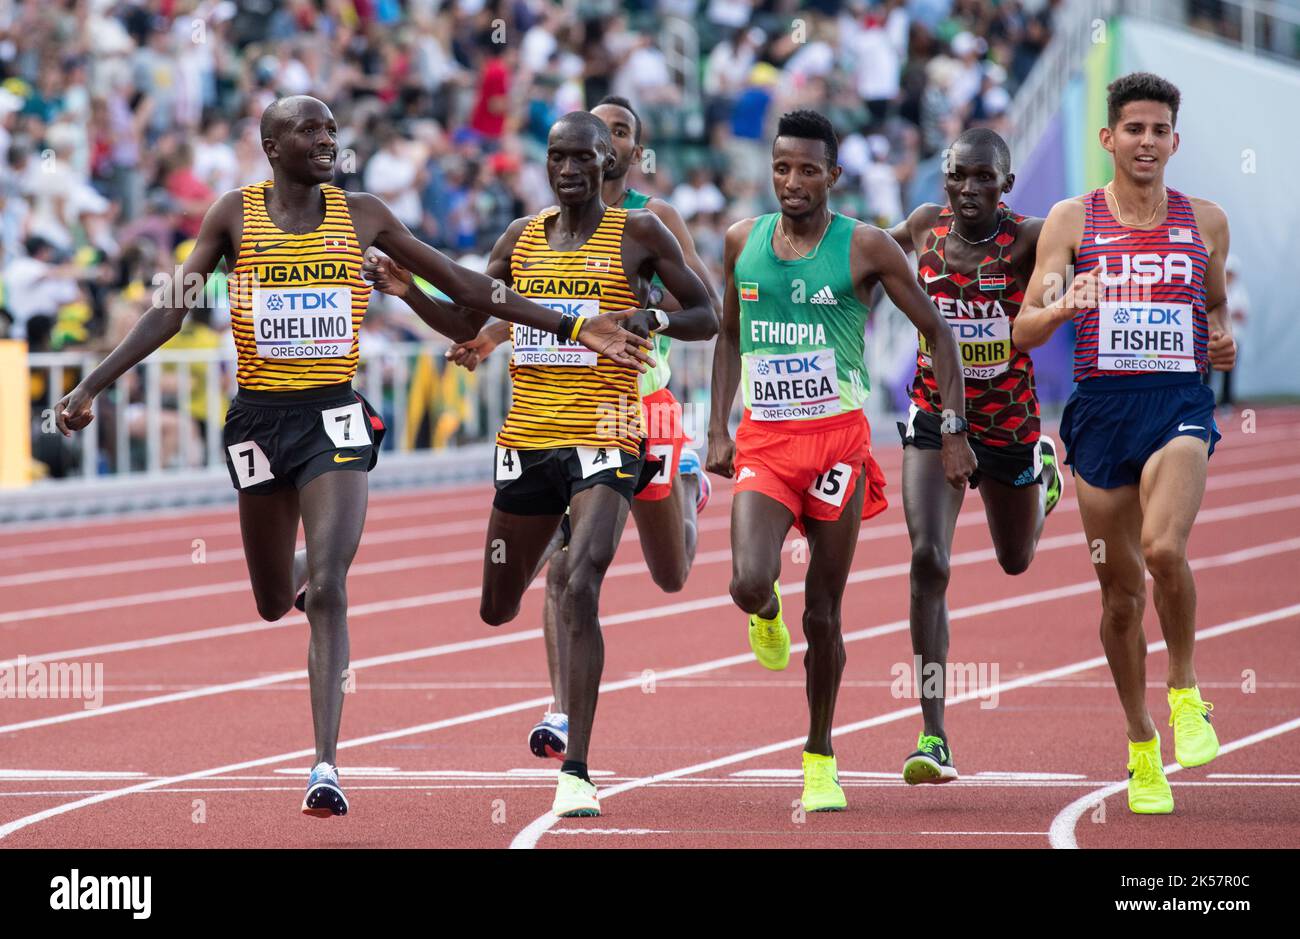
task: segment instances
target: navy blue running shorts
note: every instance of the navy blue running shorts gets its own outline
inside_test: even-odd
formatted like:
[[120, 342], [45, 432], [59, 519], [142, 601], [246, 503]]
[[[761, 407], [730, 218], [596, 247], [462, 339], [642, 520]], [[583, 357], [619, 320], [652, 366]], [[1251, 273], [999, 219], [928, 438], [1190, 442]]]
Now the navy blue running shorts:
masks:
[[1215, 399], [1209, 388], [1201, 383], [1200, 375], [1190, 374], [1185, 376], [1147, 375], [1091, 378], [1079, 384], [1064, 409], [1059, 431], [1066, 450], [1065, 461], [1079, 477], [1094, 487], [1108, 489], [1137, 484], [1147, 460], [1176, 436], [1189, 435], [1208, 441], [1211, 455], [1221, 436], [1214, 421]]

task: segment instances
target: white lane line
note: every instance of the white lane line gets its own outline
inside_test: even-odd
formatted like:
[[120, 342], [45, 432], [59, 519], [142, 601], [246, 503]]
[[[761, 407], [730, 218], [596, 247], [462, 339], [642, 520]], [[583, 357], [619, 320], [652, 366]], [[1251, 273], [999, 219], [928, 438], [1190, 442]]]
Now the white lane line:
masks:
[[[273, 623], [261, 620], [152, 637], [30, 655], [26, 656], [26, 662], [82, 660], [94, 656], [283, 628], [305, 624], [305, 616], [295, 612]], [[1258, 514], [1267, 514], [1300, 508], [1300, 494], [1205, 509], [1198, 515], [1198, 523], [1210, 524]], [[349, 618], [380, 614], [421, 605], [454, 602], [479, 596], [480, 588], [470, 587], [441, 593], [359, 605], [349, 608]], [[0, 624], [10, 621], [26, 622], [35, 619], [68, 613], [97, 612], [108, 607], [133, 603], [97, 600], [4, 614], [0, 614]], [[1041, 539], [1037, 551], [1041, 552], [1082, 542], [1082, 532], [1073, 535], [1063, 534]], [[153, 596], [163, 599], [189, 599], [208, 592], [216, 592], [212, 586], [163, 591]], [[906, 533], [906, 525], [879, 525], [859, 537], [859, 542]], [[644, 575], [644, 565], [638, 561], [613, 565], [606, 578]], [[729, 548], [697, 554], [695, 567], [731, 561]], [[405, 561], [399, 558], [394, 561], [371, 562], [354, 566], [351, 575], [369, 572], [373, 569], [395, 570]], [[979, 563], [994, 555], [990, 548], [953, 557], [951, 564]], [[958, 520], [958, 527], [984, 523], [984, 513], [962, 513]], [[220, 591], [247, 590], [246, 580], [219, 585]], [[900, 570], [906, 573], [908, 568], [905, 563], [881, 569], [889, 572], [878, 576], [892, 576]], [[0, 667], [13, 666], [16, 659], [0, 660]], [[529, 589], [544, 589], [544, 584], [539, 578]]]
[[895, 830], [873, 831], [829, 831], [814, 829], [799, 831], [782, 830], [764, 831], [748, 829], [727, 830], [713, 829], [682, 829], [672, 830], [604, 828], [585, 828], [552, 829], [546, 834], [556, 836], [597, 836], [608, 835], [631, 836], [658, 835], [724, 835], [729, 834], [752, 835], [779, 835], [810, 836], [815, 838], [855, 836], [1035, 836], [1044, 836], [1048, 832], [1006, 831], [907, 831]]
[[[56, 554], [153, 543], [163, 537], [234, 536], [239, 534], [239, 525], [226, 521], [232, 513], [231, 504], [151, 511], [134, 511], [103, 516], [6, 525], [0, 535], [64, 533], [71, 523], [82, 531], [147, 521], [187, 520], [184, 525], [99, 536], [85, 536], [61, 539], [41, 539], [39, 543], [0, 546], [0, 561], [37, 555]], [[402, 518], [424, 514], [449, 514], [477, 509], [487, 504], [492, 490], [480, 483], [423, 490], [417, 489], [371, 494], [367, 519]], [[1272, 444], [1276, 450], [1295, 442], [1300, 422], [1288, 421], [1272, 424], [1273, 414], [1264, 408], [1260, 412], [1271, 426], [1252, 434], [1226, 432], [1211, 466], [1260, 461], [1249, 451]], [[876, 449], [875, 454], [884, 469], [898, 471], [900, 449], [892, 445]], [[458, 497], [464, 492], [476, 492], [474, 496]], [[195, 525], [205, 526], [203, 531], [195, 533]]]
[[[806, 735], [797, 737], [686, 767], [652, 775], [605, 789], [599, 794], [602, 800], [666, 780], [676, 779], [727, 766], [801, 746], [806, 742]], [[1040, 684], [1053, 679], [1107, 665], [1103, 655], [997, 684], [988, 689], [964, 693], [947, 699], [946, 707], [952, 707], [972, 700], [1004, 694], [1017, 689]], [[1236, 620], [1196, 632], [1196, 641], [1201, 641], [1300, 615], [1300, 603]], [[831, 735], [836, 737], [898, 721], [922, 713], [918, 704], [835, 728]], [[518, 833], [511, 843], [510, 848], [529, 849], [535, 847], [539, 838], [560, 820], [548, 812], [540, 816]], [[1148, 646], [1148, 652], [1162, 651], [1166, 646], [1162, 640]], [[1300, 726], [1300, 718], [1292, 724]]]
[[[1068, 805], [1056, 815], [1050, 826], [1049, 843], [1054, 849], [1078, 849], [1075, 830], [1079, 819], [1085, 811], [1094, 808], [1102, 801], [1112, 795], [1127, 791], [1127, 780], [1097, 789], [1080, 797]], [[1265, 741], [1300, 728], [1300, 718], [1296, 718], [1220, 746], [1219, 756]], [[1175, 762], [1164, 767], [1167, 776], [1181, 771], [1183, 767]], [[1197, 640], [1203, 635], [1197, 632]]]
[[[126, 560], [67, 566], [0, 576], [0, 588], [148, 571], [190, 569], [201, 566], [194, 563], [192, 541], [196, 531], [192, 530], [167, 554]], [[485, 523], [480, 517], [471, 520], [369, 531], [363, 536], [361, 547], [483, 532]], [[1212, 476], [1207, 482], [1207, 490], [1236, 488], [1300, 478], [1300, 465], [1290, 461], [1285, 466]], [[435, 564], [475, 561], [482, 557], [482, 549], [466, 549], [462, 551], [403, 559], [412, 568], [422, 563]], [[242, 563], [244, 559], [242, 546], [206, 552], [203, 566]], [[859, 542], [907, 533], [905, 523], [895, 523], [890, 525], [868, 526], [860, 533]], [[974, 500], [967, 500], [961, 520], [967, 525], [984, 523], [984, 511]], [[700, 522], [698, 529], [701, 533], [729, 528], [729, 517], [720, 513]], [[243, 580], [210, 586], [214, 593], [231, 592], [247, 585]], [[629, 525], [622, 535], [622, 542], [637, 538], [634, 527]], [[384, 568], [362, 571], [363, 565], [355, 565], [351, 574], [382, 573]], [[1058, 508], [1065, 510], [1076, 504], [1068, 497]], [[156, 534], [149, 542], [160, 543], [164, 540]], [[7, 621], [5, 616], [18, 614], [0, 614], [0, 623]]]
[[[314, 749], [303, 749], [277, 755], [149, 781], [125, 788], [103, 792], [17, 819], [0, 827], [0, 840], [21, 829], [59, 815], [123, 796], [160, 788], [195, 779], [207, 778], [314, 756]], [[441, 720], [339, 742], [338, 749], [348, 749], [431, 732], [453, 726], [467, 724], [551, 705], [549, 695]], [[744, 653], [693, 665], [667, 670], [657, 675], [657, 680], [663, 681], [746, 663], [752, 660], [752, 653]], [[974, 608], [949, 611], [950, 620], [1039, 603], [1049, 599], [1040, 593], [1008, 598]], [[843, 636], [846, 643], [908, 628], [907, 621], [901, 621], [884, 626], [865, 629]], [[631, 688], [640, 688], [642, 684], [640, 677], [617, 682], [603, 683], [599, 691], [604, 694]], [[1067, 587], [1060, 595], [1071, 596], [1080, 591]], [[799, 644], [791, 649], [805, 648], [807, 644]], [[919, 712], [919, 708], [911, 708], [908, 713]], [[1096, 590], [1096, 584], [1090, 581], [1089, 586]]]
[[[0, 726], [0, 735], [211, 696], [304, 680], [309, 674], [301, 669], [126, 701], [90, 709], [81, 709]], [[356, 660], [349, 664], [353, 671], [540, 639], [543, 630], [535, 628]], [[734, 601], [727, 594], [687, 601], [601, 617], [602, 627], [728, 606]], [[950, 611], [950, 618], [1022, 606], [1031, 598], [1051, 600], [1098, 590], [1095, 579], [1020, 596], [1013, 602], [998, 600]], [[1300, 537], [1194, 560], [1189, 563], [1193, 570], [1241, 563], [1300, 549]], [[908, 574], [908, 563], [857, 570], [849, 575], [848, 583], [854, 584]], [[995, 560], [995, 551], [990, 548], [954, 555], [949, 563], [954, 567]], [[1081, 535], [1062, 535], [1040, 541], [1039, 551], [1068, 546], [1082, 541]], [[844, 636], [847, 642], [850, 635], [879, 635], [908, 628], [906, 619]], [[781, 586], [786, 596], [804, 592], [803, 582]], [[419, 597], [404, 601], [385, 601], [389, 606], [405, 602], [407, 606], [418, 606]], [[792, 644], [791, 653], [806, 649], [806, 643]]]

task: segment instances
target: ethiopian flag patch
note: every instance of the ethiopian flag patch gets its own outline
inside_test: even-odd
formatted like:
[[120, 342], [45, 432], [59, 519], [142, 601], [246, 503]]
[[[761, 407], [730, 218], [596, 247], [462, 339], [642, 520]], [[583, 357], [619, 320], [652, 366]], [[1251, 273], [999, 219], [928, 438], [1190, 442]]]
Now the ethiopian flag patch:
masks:
[[742, 283], [739, 284], [739, 296], [741, 301], [757, 302], [759, 299], [759, 292], [757, 283]]

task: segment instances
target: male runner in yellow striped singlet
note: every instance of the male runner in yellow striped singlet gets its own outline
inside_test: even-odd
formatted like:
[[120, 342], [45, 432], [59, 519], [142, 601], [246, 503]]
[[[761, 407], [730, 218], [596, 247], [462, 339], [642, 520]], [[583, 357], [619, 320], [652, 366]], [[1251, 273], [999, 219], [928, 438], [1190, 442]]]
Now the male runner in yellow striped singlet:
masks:
[[[489, 624], [500, 625], [514, 618], [567, 508], [571, 527], [566, 580], [558, 597], [558, 621], [567, 633], [568, 660], [563, 674], [569, 710], [569, 739], [553, 809], [560, 816], [600, 814], [597, 794], [587, 772], [587, 753], [605, 652], [597, 615], [601, 583], [619, 542], [633, 496], [659, 467], [646, 461], [638, 376], [543, 329], [515, 326], [512, 338], [513, 403], [496, 441], [496, 495], [486, 539], [481, 616]], [[486, 272], [540, 303], [581, 317], [640, 305], [656, 274], [681, 306], [662, 331], [682, 340], [708, 339], [718, 328], [708, 291], [686, 264], [676, 238], [653, 212], [607, 206], [602, 198], [603, 177], [617, 162], [609, 127], [590, 112], [570, 112], [550, 128], [546, 170], [559, 207], [514, 221], [495, 246]], [[639, 309], [626, 321], [629, 329], [643, 333], [663, 327], [662, 311]], [[376, 280], [388, 290], [391, 268]]]
[[[366, 193], [348, 193], [327, 184], [335, 171], [337, 125], [327, 106], [315, 98], [298, 96], [275, 101], [261, 116], [261, 137], [274, 179], [226, 193], [209, 210], [177, 284], [163, 290], [123, 342], [56, 407], [56, 419], [65, 434], [90, 424], [94, 397], [178, 332], [186, 312], [186, 298], [202, 296], [201, 286], [223, 258], [227, 261], [239, 391], [229, 410], [224, 433], [228, 469], [239, 494], [241, 533], [256, 605], [263, 618], [276, 621], [291, 609], [298, 588], [306, 581], [305, 611], [312, 631], [308, 659], [316, 755], [302, 812], [319, 818], [346, 814], [348, 805], [338, 781], [335, 760], [348, 658], [346, 575], [361, 536], [368, 494], [366, 471], [376, 463], [383, 421], [351, 387], [358, 357], [358, 335], [371, 290], [362, 275], [364, 254], [371, 245], [414, 267], [470, 311], [484, 311], [537, 328], [564, 329], [592, 349], [615, 356], [632, 385], [649, 343], [622, 330], [614, 317], [580, 323], [509, 292], [502, 298], [489, 278], [460, 267], [413, 237], [382, 201]], [[426, 300], [412, 303], [427, 324], [455, 339], [472, 337], [488, 315], [440, 306]], [[305, 552], [294, 552], [300, 518], [308, 541]]]

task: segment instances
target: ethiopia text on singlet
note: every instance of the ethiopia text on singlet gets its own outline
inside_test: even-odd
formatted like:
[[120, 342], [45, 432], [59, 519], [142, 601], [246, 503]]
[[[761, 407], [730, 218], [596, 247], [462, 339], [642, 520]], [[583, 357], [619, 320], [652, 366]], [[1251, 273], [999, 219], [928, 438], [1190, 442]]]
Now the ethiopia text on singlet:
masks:
[[756, 219], [733, 273], [740, 304], [740, 332], [745, 406], [752, 421], [816, 420], [863, 408], [870, 389], [864, 361], [865, 327], [869, 308], [856, 297], [850, 263], [852, 234], [858, 222], [836, 212], [815, 255], [802, 261], [777, 258], [771, 243], [780, 214], [763, 215]]

